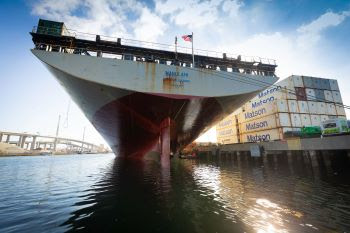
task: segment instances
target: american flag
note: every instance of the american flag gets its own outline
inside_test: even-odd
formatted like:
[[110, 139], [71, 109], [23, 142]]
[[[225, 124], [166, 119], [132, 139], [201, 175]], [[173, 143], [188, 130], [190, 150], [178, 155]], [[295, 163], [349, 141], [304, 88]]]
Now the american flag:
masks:
[[192, 42], [192, 35], [184, 35], [182, 36], [183, 40], [187, 41]]

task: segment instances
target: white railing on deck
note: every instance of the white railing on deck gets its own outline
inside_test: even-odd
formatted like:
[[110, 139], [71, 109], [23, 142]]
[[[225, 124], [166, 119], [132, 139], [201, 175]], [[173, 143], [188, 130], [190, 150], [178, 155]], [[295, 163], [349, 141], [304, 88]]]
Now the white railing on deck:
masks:
[[[122, 45], [138, 47], [159, 50], [167, 51], [171, 52], [175, 52], [175, 45], [164, 44], [144, 41], [124, 38], [120, 38]], [[225, 53], [227, 59], [239, 59], [244, 62], [259, 63], [272, 65], [276, 65], [276, 60], [267, 58], [263, 58], [256, 56], [248, 56], [235, 54]], [[83, 39], [93, 41], [95, 41], [97, 34], [85, 33], [70, 29], [67, 30], [69, 34], [66, 36], [71, 36], [79, 39]], [[194, 49], [194, 54], [197, 55], [210, 57], [224, 59], [224, 52], [210, 51], [211, 50]], [[177, 52], [179, 53], [192, 54], [192, 49], [188, 47], [177, 46]], [[119, 37], [115, 37], [100, 35], [100, 39], [106, 41], [117, 42]], [[34, 34], [37, 30], [37, 27], [34, 27], [33, 30]]]

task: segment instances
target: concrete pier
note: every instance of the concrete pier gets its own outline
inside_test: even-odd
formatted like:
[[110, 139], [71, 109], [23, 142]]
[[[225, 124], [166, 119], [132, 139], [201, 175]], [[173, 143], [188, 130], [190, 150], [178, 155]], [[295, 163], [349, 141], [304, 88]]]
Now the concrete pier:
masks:
[[344, 135], [340, 136], [337, 136], [321, 138], [290, 139], [288, 140], [267, 142], [247, 143], [230, 144], [224, 145], [220, 145], [198, 146], [196, 149], [199, 151], [229, 151], [227, 152], [236, 151], [246, 151], [250, 152], [252, 146], [257, 145], [264, 151], [267, 152], [293, 151], [324, 151], [341, 150], [345, 150], [350, 151], [350, 135]]
[[35, 149], [36, 141], [37, 136], [33, 136], [32, 139], [31, 145], [30, 149], [33, 150]]
[[[233, 159], [232, 160], [238, 164], [245, 164], [258, 163], [264, 166], [269, 166], [277, 168], [278, 166], [287, 165], [289, 171], [298, 170], [298, 166], [309, 166], [315, 173], [318, 170], [327, 171], [335, 167], [350, 163], [350, 135], [344, 135], [338, 136], [320, 138], [290, 139], [289, 140], [268, 142], [237, 144], [219, 145], [199, 146], [195, 149], [201, 152], [215, 151], [214, 155], [218, 161], [219, 160], [227, 157], [227, 154], [232, 154]], [[252, 153], [256, 154], [256, 148], [259, 148], [260, 156], [254, 158]]]

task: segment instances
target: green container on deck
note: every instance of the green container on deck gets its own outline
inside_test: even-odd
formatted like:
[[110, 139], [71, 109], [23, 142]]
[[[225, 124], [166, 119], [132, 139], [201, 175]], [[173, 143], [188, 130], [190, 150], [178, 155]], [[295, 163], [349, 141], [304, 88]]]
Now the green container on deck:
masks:
[[304, 137], [309, 137], [321, 135], [322, 131], [321, 133], [321, 127], [317, 126], [309, 126], [301, 128], [301, 136]]
[[37, 33], [39, 34], [43, 34], [55, 36], [59, 36], [66, 35], [67, 31], [67, 30], [63, 22], [59, 22], [47, 20], [39, 19], [39, 21], [37, 29]]

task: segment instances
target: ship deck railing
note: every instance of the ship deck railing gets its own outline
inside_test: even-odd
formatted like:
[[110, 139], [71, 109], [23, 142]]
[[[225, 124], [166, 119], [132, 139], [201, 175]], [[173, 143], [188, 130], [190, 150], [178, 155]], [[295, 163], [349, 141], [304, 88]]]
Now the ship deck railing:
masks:
[[[192, 48], [172, 45], [129, 39], [80, 32], [70, 29], [65, 31], [65, 34], [57, 36], [54, 31], [52, 34], [48, 28], [46, 34], [38, 34], [38, 27], [34, 27], [32, 31], [33, 41], [35, 44], [35, 49], [57, 52], [69, 53], [119, 59], [146, 62], [152, 62], [169, 65], [174, 65], [188, 67], [193, 67], [192, 60]], [[246, 56], [199, 49], [194, 49], [194, 56], [201, 59], [194, 60], [206, 60], [206, 62], [196, 62], [196, 68], [205, 68], [213, 70], [218, 70], [232, 72], [236, 72], [255, 75], [270, 76], [274, 76], [275, 67], [277, 66], [275, 60], [256, 56]], [[105, 44], [102, 50], [99, 46], [93, 43], [103, 42]], [[115, 45], [124, 46], [116, 52]], [[178, 58], [179, 55], [188, 56], [183, 60]], [[168, 53], [165, 57], [161, 56], [164, 51]], [[144, 56], [140, 55], [140, 50], [144, 50]], [[67, 45], [67, 39], [73, 41]], [[169, 53], [174, 57], [169, 58]], [[73, 40], [79, 42], [81, 43], [74, 43]], [[42, 39], [49, 36], [49, 39]], [[83, 45], [85, 46], [78, 46], [75, 44]]]
[[[263, 64], [276, 65], [276, 60], [268, 58], [264, 58], [257, 56], [250, 56], [235, 54], [216, 51], [200, 49], [194, 49], [194, 55], [198, 55], [223, 59], [225, 53], [228, 58], [235, 59], [239, 58], [241, 61], [246, 62], [261, 63]], [[113, 42], [118, 42], [118, 39], [120, 39], [122, 44], [125, 45], [138, 47], [151, 49], [162, 50], [171, 52], [175, 52], [175, 45], [151, 42], [138, 40], [119, 37], [105, 36], [107, 35], [100, 35], [101, 40]], [[70, 35], [75, 37], [75, 38], [88, 40], [93, 41], [96, 39], [96, 34], [89, 33], [85, 33], [69, 29]], [[177, 45], [176, 49], [178, 53], [184, 53], [192, 55], [192, 48]]]
[[[264, 58], [257, 56], [249, 56], [229, 53], [200, 49], [194, 49], [194, 55], [198, 55], [203, 56], [219, 58], [224, 59], [223, 54], [226, 54], [227, 58], [231, 58], [235, 59], [240, 58], [244, 62], [254, 62], [254, 63], [258, 62], [263, 64], [276, 65], [276, 60], [268, 58]], [[138, 40], [119, 37], [115, 37], [103, 35], [100, 35], [100, 39], [104, 41], [117, 42], [119, 38], [122, 44], [132, 46], [152, 49], [163, 50], [171, 52], [175, 52], [175, 45], [151, 42]], [[81, 39], [93, 41], [96, 39], [96, 34], [80, 32], [72, 29], [66, 29], [70, 33], [66, 35]], [[192, 54], [192, 48], [188, 47], [180, 46], [176, 46], [178, 53]], [[37, 31], [36, 25], [33, 29], [33, 33]]]

